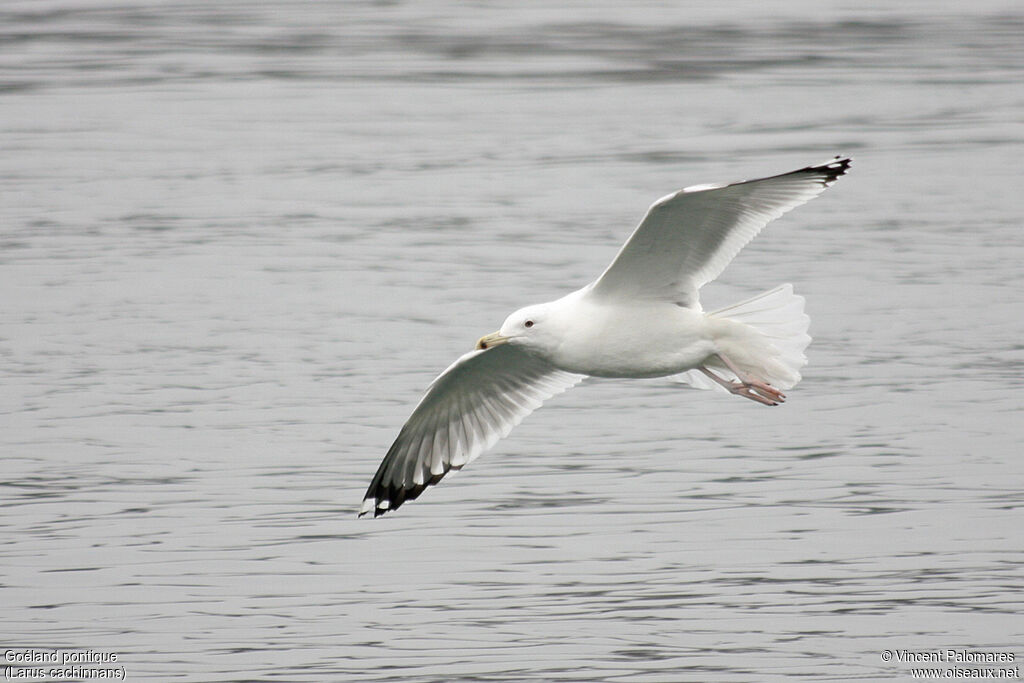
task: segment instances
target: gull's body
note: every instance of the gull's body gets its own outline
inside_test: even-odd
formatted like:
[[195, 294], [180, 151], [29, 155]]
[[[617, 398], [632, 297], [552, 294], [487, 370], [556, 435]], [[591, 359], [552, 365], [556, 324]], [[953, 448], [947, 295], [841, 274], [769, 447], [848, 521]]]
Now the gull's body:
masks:
[[773, 177], [724, 185], [704, 185], [685, 188], [656, 202], [606, 271], [592, 283], [557, 300], [520, 309], [507, 317], [499, 331], [481, 338], [476, 349], [464, 355], [434, 380], [383, 460], [367, 492], [360, 512], [380, 515], [416, 497], [452, 469], [460, 469], [500, 439], [546, 399], [573, 386], [587, 376], [637, 378], [681, 375], [684, 381], [702, 388], [719, 388], [769, 406], [785, 401], [782, 391], [795, 385], [806, 362], [803, 351], [810, 341], [802, 300], [787, 284], [721, 310], [705, 314], [699, 303], [699, 288], [719, 275], [740, 249], [769, 222], [821, 193], [849, 168], [850, 160], [837, 158], [833, 161]]
[[552, 347], [546, 359], [559, 369], [596, 377], [621, 378], [650, 378], [677, 374], [693, 368], [715, 351], [711, 320], [700, 310], [662, 301], [637, 301], [627, 307], [616, 305], [588, 295], [589, 289], [584, 288], [546, 305], [543, 321], [556, 328], [560, 343]]

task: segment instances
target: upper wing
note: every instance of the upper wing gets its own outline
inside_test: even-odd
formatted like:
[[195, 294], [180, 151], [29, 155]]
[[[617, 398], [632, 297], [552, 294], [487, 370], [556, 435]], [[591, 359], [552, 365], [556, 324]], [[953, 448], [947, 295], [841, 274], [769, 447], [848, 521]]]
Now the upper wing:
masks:
[[359, 516], [373, 510], [375, 517], [397, 508], [405, 501], [415, 499], [427, 486], [437, 483], [451, 469], [460, 469], [505, 436], [530, 413], [541, 406], [543, 401], [577, 384], [584, 376], [558, 370], [545, 361], [510, 343], [466, 353], [433, 381], [384, 458], [366, 493]]
[[689, 187], [661, 199], [651, 206], [643, 220], [611, 264], [591, 287], [591, 295], [613, 298], [642, 298], [668, 300], [689, 306], [697, 305], [699, 288], [717, 277], [738, 252], [769, 222], [820, 194], [848, 169], [850, 158], [836, 158], [826, 163], [771, 177], [724, 185], [701, 185]]

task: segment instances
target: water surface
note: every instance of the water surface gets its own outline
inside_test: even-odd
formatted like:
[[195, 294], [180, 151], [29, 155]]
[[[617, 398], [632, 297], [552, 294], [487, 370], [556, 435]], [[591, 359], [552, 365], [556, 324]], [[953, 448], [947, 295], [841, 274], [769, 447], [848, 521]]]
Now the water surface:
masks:
[[[1020, 169], [1024, 137], [1024, 12], [1014, 3], [791, 3], [769, 10], [754, 2], [719, 6], [511, 3], [119, 2], [7, 2], [0, 11], [0, 447], [3, 453], [0, 629], [4, 646], [113, 651], [133, 679], [217, 681], [724, 681], [909, 679], [908, 665], [881, 661], [882, 649], [1022, 651], [1021, 387], [1024, 352]], [[769, 227], [704, 294], [709, 308], [791, 281], [807, 298], [814, 339], [804, 380], [781, 409], [683, 388], [669, 380], [591, 382], [553, 400], [489, 453], [394, 515], [356, 521], [360, 497], [388, 446], [431, 378], [518, 305], [555, 298], [597, 276], [653, 199], [685, 185], [779, 173], [843, 153], [855, 156], [854, 170], [826, 195]]]

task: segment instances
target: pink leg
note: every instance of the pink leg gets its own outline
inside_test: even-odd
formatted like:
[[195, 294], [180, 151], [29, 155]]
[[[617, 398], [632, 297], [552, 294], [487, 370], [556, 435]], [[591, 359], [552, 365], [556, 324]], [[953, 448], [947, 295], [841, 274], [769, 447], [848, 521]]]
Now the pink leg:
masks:
[[785, 401], [785, 395], [780, 391], [763, 380], [745, 374], [727, 358], [719, 354], [719, 357], [723, 362], [738, 378], [739, 382], [733, 382], [719, 376], [704, 366], [697, 368], [711, 379], [725, 388], [732, 393], [756, 401], [765, 405], [777, 405]]

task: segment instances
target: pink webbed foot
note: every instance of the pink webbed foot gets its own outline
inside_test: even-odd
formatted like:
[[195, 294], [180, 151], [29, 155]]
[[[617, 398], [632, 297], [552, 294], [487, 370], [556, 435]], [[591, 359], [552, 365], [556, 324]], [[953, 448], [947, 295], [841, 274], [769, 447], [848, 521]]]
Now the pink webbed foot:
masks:
[[784, 402], [786, 397], [781, 391], [762, 380], [744, 373], [725, 357], [719, 355], [723, 362], [737, 377], [740, 381], [731, 381], [721, 377], [704, 366], [700, 367], [701, 372], [717, 383], [727, 389], [730, 393], [750, 399], [765, 405], [773, 406]]

